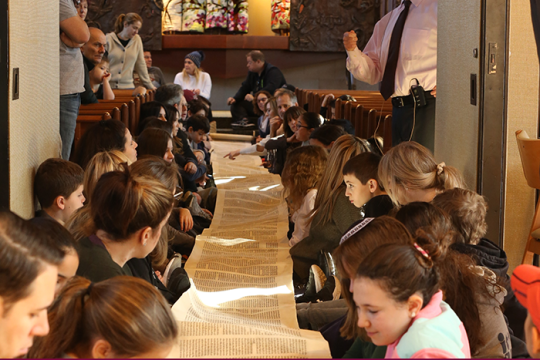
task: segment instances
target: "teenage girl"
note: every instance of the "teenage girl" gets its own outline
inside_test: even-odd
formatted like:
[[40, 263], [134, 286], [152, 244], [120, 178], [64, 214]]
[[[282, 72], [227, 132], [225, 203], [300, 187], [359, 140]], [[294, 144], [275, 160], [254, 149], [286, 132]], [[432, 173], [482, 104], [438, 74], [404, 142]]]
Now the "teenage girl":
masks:
[[[224, 158], [228, 157], [233, 160], [240, 155], [258, 155], [262, 156], [266, 155], [265, 145], [268, 141], [272, 141], [272, 138], [276, 136], [276, 132], [279, 127], [281, 123], [274, 126], [273, 127], [271, 123], [277, 118], [278, 114], [277, 104], [275, 98], [272, 97], [268, 97], [262, 107], [264, 110], [262, 123], [268, 122], [268, 133], [263, 137], [255, 144], [242, 149], [235, 150], [225, 155]], [[266, 92], [259, 92], [259, 98]], [[260, 118], [258, 122], [261, 122]]]
[[137, 160], [137, 144], [133, 138], [129, 130], [122, 121], [112, 120], [103, 120], [89, 128], [83, 135], [78, 143], [72, 160], [85, 170], [88, 163], [93, 156], [99, 152], [105, 151], [118, 150], [124, 153], [132, 163]]
[[[437, 239], [443, 239], [445, 234], [452, 245], [447, 251], [442, 261], [437, 264], [441, 278], [441, 288], [445, 295], [445, 300], [453, 309], [463, 322], [469, 336], [470, 347], [472, 356], [476, 358], [497, 358], [512, 357], [512, 348], [509, 331], [501, 309], [506, 294], [506, 290], [497, 283], [503, 283], [493, 271], [483, 266], [477, 266], [472, 258], [455, 250], [454, 245], [461, 242], [461, 237], [454, 229], [449, 216], [442, 210], [429, 203], [423, 202], [414, 202], [400, 208], [396, 215], [396, 219], [402, 222], [412, 234], [427, 229], [436, 236], [430, 238], [424, 237], [416, 241], [423, 247], [436, 245]], [[429, 244], [422, 243], [423, 239], [431, 240]]]
[[149, 177], [132, 174], [127, 168], [122, 171], [115, 171], [107, 173], [101, 176], [90, 199], [90, 236], [80, 239], [77, 245], [80, 261], [77, 274], [93, 281], [101, 281], [115, 276], [132, 274], [124, 266], [131, 258], [144, 258], [153, 251], [160, 237], [162, 228], [166, 224], [173, 206], [174, 197], [171, 191], [158, 181]]
[[364, 259], [355, 273], [353, 284], [353, 298], [357, 308], [358, 326], [364, 329], [374, 344], [378, 346], [387, 346], [385, 358], [467, 358], [471, 357], [467, 334], [461, 321], [449, 305], [443, 301], [443, 294], [440, 290], [439, 270], [435, 264], [444, 254], [444, 249], [438, 247], [427, 251], [416, 244], [387, 244], [376, 248]]
[[322, 118], [318, 113], [308, 112], [301, 115], [296, 122], [295, 141], [299, 141], [304, 145], [310, 144], [309, 143], [310, 136], [313, 131], [321, 126], [322, 122]]
[[139, 156], [148, 155], [154, 155], [162, 158], [168, 162], [172, 163], [175, 159], [173, 152], [173, 139], [166, 131], [154, 128], [148, 128], [143, 131], [138, 138], [139, 147], [138, 148], [138, 152]]
[[339, 244], [341, 236], [353, 223], [361, 218], [360, 212], [348, 199], [345, 195], [346, 188], [343, 182], [342, 170], [344, 165], [350, 158], [367, 151], [364, 140], [355, 137], [351, 135], [344, 135], [336, 141], [330, 153], [326, 168], [317, 186], [318, 191], [315, 201], [309, 234], [306, 238], [292, 247], [290, 251], [293, 261], [293, 266], [297, 282], [305, 283], [308, 279], [310, 267], [317, 262], [320, 251], [333, 251]]
[[302, 240], [309, 232], [310, 225], [309, 220], [311, 216], [317, 193], [317, 184], [326, 168], [327, 158], [327, 154], [325, 150], [316, 146], [305, 146], [294, 150], [290, 153], [284, 167], [281, 180], [288, 198], [291, 217], [291, 221], [295, 224], [293, 232], [288, 244], [292, 246]]
[[460, 172], [455, 168], [450, 166], [446, 166], [444, 162], [437, 164], [431, 152], [423, 146], [415, 142], [410, 141], [408, 142], [403, 142], [389, 150], [382, 158], [379, 167], [379, 178], [391, 199], [397, 207], [415, 201], [421, 201], [430, 202], [439, 193], [445, 190], [457, 187], [462, 188], [466, 188], [464, 180]]
[[38, 340], [29, 353], [29, 358], [166, 358], [177, 339], [178, 330], [169, 305], [157, 290], [150, 284], [140, 279], [122, 276], [95, 283], [81, 277], [73, 278], [64, 288], [49, 310], [50, 334]]
[[51, 243], [51, 239], [45, 236], [31, 223], [8, 211], [2, 211], [0, 215], [0, 277], [0, 358], [11, 358], [20, 357], [26, 354], [34, 341], [34, 337], [47, 335], [49, 328], [47, 318], [47, 311], [54, 298], [55, 286], [58, 274], [57, 267], [63, 261], [64, 253], [61, 247]]

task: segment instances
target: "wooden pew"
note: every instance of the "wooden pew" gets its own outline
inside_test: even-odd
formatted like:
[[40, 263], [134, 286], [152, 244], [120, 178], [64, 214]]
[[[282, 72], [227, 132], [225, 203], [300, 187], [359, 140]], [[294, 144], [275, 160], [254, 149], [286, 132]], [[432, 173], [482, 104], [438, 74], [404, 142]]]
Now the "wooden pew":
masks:
[[[105, 112], [100, 115], [79, 115], [77, 118], [76, 126], [75, 130], [74, 145], [73, 149], [76, 147], [78, 142], [86, 130], [95, 124], [102, 120], [108, 120], [112, 119], [112, 118], [109, 112]], [[73, 155], [73, 150], [72, 152]]]
[[[383, 152], [391, 148], [391, 134], [392, 105], [390, 99], [385, 101], [382, 96], [378, 91], [341, 90], [329, 89], [320, 89], [314, 90], [300, 89], [296, 89], [299, 106], [308, 105], [308, 111], [319, 113], [322, 102], [324, 98], [327, 94], [332, 94], [336, 97], [335, 110], [335, 117], [339, 119], [348, 119], [355, 128], [355, 135], [362, 138], [368, 138], [376, 136], [382, 137], [384, 142]], [[346, 94], [352, 96], [356, 101], [343, 101], [338, 97]]]

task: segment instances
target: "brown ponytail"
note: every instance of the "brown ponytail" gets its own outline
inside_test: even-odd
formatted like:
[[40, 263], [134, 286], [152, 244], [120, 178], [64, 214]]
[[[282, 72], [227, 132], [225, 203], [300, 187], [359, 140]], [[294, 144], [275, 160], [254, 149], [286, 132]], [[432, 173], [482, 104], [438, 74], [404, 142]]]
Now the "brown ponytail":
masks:
[[[132, 174], [142, 176], [147, 176], [152, 177], [161, 182], [171, 193], [175, 192], [178, 185], [178, 180], [180, 175], [178, 165], [174, 163], [170, 163], [159, 157], [150, 155], [146, 155], [142, 157], [139, 157], [137, 161], [131, 165], [130, 169]], [[158, 268], [166, 264], [167, 258], [169, 238], [169, 233], [166, 225], [162, 231], [161, 236], [155, 248], [150, 255], [153, 267]]]
[[71, 352], [79, 358], [90, 357], [94, 340], [103, 339], [110, 343], [115, 356], [127, 358], [144, 354], [154, 349], [172, 345], [177, 336], [178, 330], [169, 306], [160, 293], [145, 281], [134, 277], [119, 276], [95, 284], [82, 277], [75, 277], [68, 282], [51, 306], [49, 313], [50, 332], [47, 336], [37, 339], [28, 354], [28, 358], [60, 358]]
[[434, 265], [438, 260], [439, 257], [444, 255], [444, 251], [439, 251], [433, 254], [425, 255], [412, 244], [385, 244], [372, 251], [360, 265], [356, 274], [357, 278], [363, 277], [378, 281], [382, 286], [385, 291], [389, 293], [396, 302], [401, 303], [406, 302], [414, 293], [421, 293], [423, 300], [423, 307], [427, 306], [433, 296], [439, 289], [439, 273], [438, 268]]
[[396, 215], [397, 219], [404, 223], [411, 233], [416, 234], [416, 242], [429, 253], [432, 259], [442, 250], [446, 255], [435, 263], [440, 274], [441, 280], [441, 288], [445, 295], [445, 300], [456, 313], [463, 323], [468, 335], [472, 356], [485, 344], [487, 339], [483, 338], [482, 324], [478, 304], [478, 299], [495, 299], [502, 290], [501, 279], [492, 280], [488, 277], [479, 275], [476, 269], [474, 260], [466, 254], [459, 253], [451, 248], [455, 242], [462, 242], [461, 236], [455, 232], [449, 216], [440, 209], [429, 203], [421, 202], [414, 202], [402, 207]]
[[126, 22], [128, 26], [138, 21], [142, 24], [143, 20], [142, 20], [141, 16], [136, 13], [128, 13], [127, 15], [125, 14], [120, 14], [116, 20], [114, 26], [114, 30], [116, 34], [121, 33], [124, 28], [124, 23]]
[[122, 164], [124, 171], [115, 171], [104, 174], [99, 180], [92, 195], [90, 203], [90, 212], [95, 228], [107, 232], [114, 240], [121, 241], [142, 228], [149, 227], [156, 229], [169, 214], [172, 209], [174, 200], [172, 192], [156, 179], [151, 177], [132, 174], [126, 164]]

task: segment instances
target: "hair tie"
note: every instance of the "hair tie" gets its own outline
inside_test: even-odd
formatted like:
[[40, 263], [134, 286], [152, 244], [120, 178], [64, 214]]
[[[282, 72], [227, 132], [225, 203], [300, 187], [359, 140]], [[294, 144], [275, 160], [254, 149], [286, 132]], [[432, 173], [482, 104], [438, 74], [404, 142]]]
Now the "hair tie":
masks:
[[429, 259], [431, 259], [428, 253], [420, 246], [415, 242], [414, 245], [417, 250], [425, 257]]
[[89, 296], [91, 292], [94, 285], [94, 281], [93, 283], [92, 281], [85, 291], [81, 299], [82, 307], [84, 307], [85, 301], [86, 296]]
[[368, 217], [356, 225], [344, 234], [341, 239], [339, 244], [341, 245], [343, 242], [347, 240], [366, 226], [372, 221], [376, 218], [370, 217]]
[[441, 163], [437, 165], [437, 175], [441, 175], [443, 173], [444, 169], [444, 167], [447, 165], [443, 162], [441, 162]]

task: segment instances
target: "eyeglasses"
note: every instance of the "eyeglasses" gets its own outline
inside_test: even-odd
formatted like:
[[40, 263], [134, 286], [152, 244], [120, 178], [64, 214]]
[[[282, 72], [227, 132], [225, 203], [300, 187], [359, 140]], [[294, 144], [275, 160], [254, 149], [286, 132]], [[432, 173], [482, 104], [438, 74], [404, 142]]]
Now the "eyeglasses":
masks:
[[297, 129], [301, 128], [305, 128], [308, 129], [311, 127], [301, 125], [301, 124], [299, 121], [297, 124], [296, 122], [296, 127]]
[[267, 98], [261, 98], [257, 99], [257, 102], [265, 102], [269, 99]]

